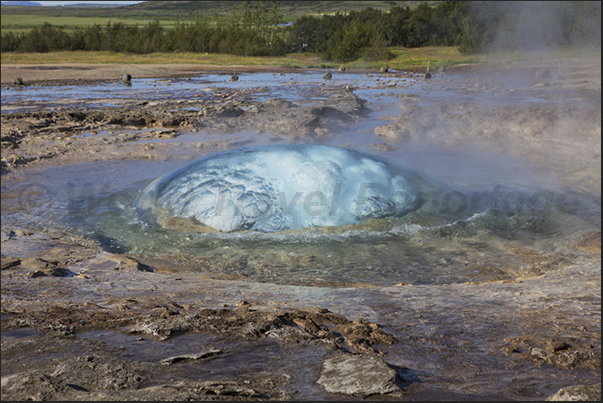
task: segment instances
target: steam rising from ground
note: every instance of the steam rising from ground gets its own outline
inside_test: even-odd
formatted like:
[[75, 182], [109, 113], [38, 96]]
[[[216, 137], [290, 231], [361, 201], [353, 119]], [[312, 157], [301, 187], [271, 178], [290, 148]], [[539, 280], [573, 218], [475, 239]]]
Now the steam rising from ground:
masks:
[[479, 20], [486, 28], [485, 37], [487, 50], [544, 50], [562, 46], [601, 46], [601, 1], [582, 1], [578, 2], [558, 1], [532, 1], [514, 2], [504, 1], [502, 2], [471, 2]]

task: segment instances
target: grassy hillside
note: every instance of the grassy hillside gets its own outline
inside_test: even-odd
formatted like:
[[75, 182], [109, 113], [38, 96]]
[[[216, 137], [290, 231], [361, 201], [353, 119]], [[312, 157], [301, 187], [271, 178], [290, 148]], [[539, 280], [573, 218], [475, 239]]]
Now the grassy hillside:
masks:
[[[394, 6], [399, 6], [403, 7], [407, 5], [412, 7], [420, 3], [419, 1], [280, 1], [280, 9], [285, 18], [291, 20], [304, 15], [311, 15], [360, 10], [370, 7], [377, 9], [388, 9]], [[208, 15], [215, 13], [221, 15], [229, 13], [236, 7], [240, 7], [244, 1], [150, 1], [143, 3], [125, 7], [123, 8], [135, 13], [151, 15], [158, 13], [162, 13], [166, 16], [193, 14], [194, 15], [198, 13]], [[438, 3], [433, 1], [427, 3]]]
[[[159, 20], [163, 26], [169, 28], [178, 20], [185, 22], [194, 21], [196, 15], [225, 15], [232, 12], [235, 7], [240, 7], [243, 1], [150, 1], [143, 3], [122, 7], [109, 8], [69, 7], [26, 7], [2, 6], [1, 27], [2, 33], [27, 31], [46, 22], [69, 29], [97, 24], [105, 25], [109, 21], [129, 24], [146, 25], [149, 20]], [[386, 10], [394, 6], [408, 6], [413, 7], [421, 2], [415, 1], [280, 1], [280, 8], [284, 21], [291, 22], [303, 15], [312, 15], [359, 10], [369, 7]]]

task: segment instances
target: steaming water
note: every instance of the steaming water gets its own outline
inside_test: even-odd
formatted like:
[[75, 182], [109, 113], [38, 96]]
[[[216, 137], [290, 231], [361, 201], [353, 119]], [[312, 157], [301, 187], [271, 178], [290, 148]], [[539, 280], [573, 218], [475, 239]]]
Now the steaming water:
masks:
[[[356, 224], [304, 228], [267, 232], [245, 229], [228, 233], [211, 233], [200, 223], [187, 219], [164, 220], [163, 225], [151, 225], [141, 219], [136, 207], [137, 199], [144, 199], [145, 189], [153, 189], [152, 180], [172, 171], [181, 172], [182, 161], [173, 160], [164, 162], [133, 161], [91, 162], [30, 172], [18, 195], [22, 211], [4, 212], [5, 224], [20, 224], [28, 228], [39, 228], [73, 234], [75, 240], [93, 239], [110, 252], [130, 254], [160, 270], [174, 271], [191, 270], [207, 276], [279, 283], [330, 286], [392, 285], [401, 283], [430, 284], [501, 280], [528, 274], [535, 268], [519, 256], [508, 253], [511, 248], [533, 248], [545, 254], [554, 253], [556, 242], [570, 234], [594, 225], [582, 210], [572, 209], [574, 199], [561, 200], [562, 193], [550, 200], [545, 197], [533, 197], [536, 193], [526, 193], [526, 205], [513, 205], [510, 197], [505, 206], [501, 203], [509, 193], [502, 187], [498, 189], [503, 196], [497, 196], [496, 192], [481, 192], [477, 203], [472, 203], [472, 193], [453, 189], [419, 176], [419, 185], [435, 191], [424, 192], [425, 200], [419, 208], [401, 216], [369, 218]], [[465, 206], [460, 203], [466, 194]]]
[[[89, 162], [41, 170], [29, 167], [27, 178], [9, 189], [3, 184], [3, 196], [8, 189], [14, 197], [14, 210], [3, 209], [3, 223], [73, 234], [74, 239], [93, 239], [109, 251], [132, 255], [162, 271], [194, 270], [202, 275], [289, 284], [340, 286], [415, 284], [435, 284], [508, 279], [534, 272], [536, 264], [508, 251], [519, 248], [532, 249], [543, 255], [555, 253], [559, 241], [581, 230], [601, 227], [595, 201], [538, 179], [527, 162], [466, 147], [462, 151], [410, 143], [394, 152], [380, 154], [369, 147], [375, 140], [371, 129], [389, 122], [381, 118], [398, 113], [399, 92], [417, 94], [427, 103], [439, 95], [425, 92], [421, 83], [398, 89], [398, 93], [375, 88], [375, 77], [349, 74], [340, 77], [361, 87], [355, 92], [371, 104], [372, 116], [352, 129], [348, 135], [332, 137], [323, 142], [331, 146], [352, 146], [361, 152], [318, 145], [302, 147], [284, 145], [266, 148], [265, 144], [283, 139], [238, 133], [221, 136], [262, 146], [244, 151], [232, 151], [202, 158], [187, 165], [182, 160]], [[198, 87], [221, 88], [267, 85], [267, 92], [254, 95], [313, 103], [321, 100], [312, 96], [312, 86], [323, 81], [316, 72], [304, 75], [244, 75], [250, 79], [228, 84], [224, 76], [208, 75], [188, 80], [171, 80], [162, 84], [155, 80], [136, 82], [121, 95], [139, 102], [162, 98], [211, 95]], [[2, 96], [2, 112], [57, 107], [56, 96], [48, 95], [55, 89], [42, 87]], [[112, 83], [99, 86], [64, 88], [73, 92], [70, 105], [102, 106]], [[216, 216], [212, 204], [222, 192], [231, 212]], [[164, 141], [210, 141], [214, 137], [200, 133]], [[26, 102], [30, 90], [46, 95]], [[335, 194], [339, 194], [336, 213], [329, 215]], [[379, 183], [378, 187], [360, 189], [362, 183]], [[291, 203], [301, 191], [297, 203]]]
[[158, 179], [146, 188], [134, 204], [150, 222], [158, 221], [154, 210], [166, 210], [170, 217], [191, 218], [223, 233], [246, 229], [261, 231], [280, 231], [292, 229], [357, 224], [368, 219], [404, 215], [418, 208], [424, 203], [419, 194], [427, 182], [411, 172], [396, 172], [385, 162], [351, 150], [321, 145], [286, 145], [282, 146], [267, 146], [232, 150], [202, 158]]

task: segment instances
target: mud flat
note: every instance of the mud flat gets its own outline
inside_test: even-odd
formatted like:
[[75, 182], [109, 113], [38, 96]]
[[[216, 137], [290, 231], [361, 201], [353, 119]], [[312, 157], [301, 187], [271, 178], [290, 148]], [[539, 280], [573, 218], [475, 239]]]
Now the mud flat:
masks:
[[[324, 72], [250, 71], [233, 83], [230, 72], [182, 70], [151, 66], [129, 86], [119, 81], [127, 71], [111, 66], [2, 67], [2, 400], [320, 400], [324, 399], [441, 400], [600, 399], [600, 335], [601, 57], [516, 63], [484, 69], [452, 68], [427, 80], [408, 72], [334, 72], [332, 81], [321, 79]], [[315, 229], [256, 240], [229, 234], [199, 234], [199, 226], [178, 222], [166, 232], [137, 231], [136, 219], [124, 227], [103, 204], [90, 207], [90, 196], [105, 184], [115, 203], [125, 204], [151, 180], [199, 156], [244, 145], [306, 143], [346, 146], [408, 164], [452, 186], [491, 191], [493, 183], [550, 195], [558, 204], [556, 216], [498, 215], [482, 227], [472, 220], [433, 223], [430, 217], [411, 217], [408, 221], [382, 220], [344, 229]], [[406, 282], [395, 276], [404, 271], [422, 272]], [[204, 247], [192, 253], [186, 249], [187, 242]], [[175, 247], [155, 253], [171, 241]], [[26, 85], [12, 84], [18, 75]], [[172, 234], [179, 242], [160, 237]]]

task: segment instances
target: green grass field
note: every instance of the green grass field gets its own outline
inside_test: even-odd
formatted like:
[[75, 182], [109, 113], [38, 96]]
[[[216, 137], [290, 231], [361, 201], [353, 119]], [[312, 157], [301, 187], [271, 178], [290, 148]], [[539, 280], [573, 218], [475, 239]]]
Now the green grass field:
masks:
[[[288, 55], [284, 57], [248, 57], [225, 54], [167, 53], [156, 53], [139, 55], [109, 52], [91, 52], [79, 51], [73, 52], [66, 51], [62, 52], [34, 53], [18, 53], [4, 52], [1, 56], [1, 62], [8, 64], [46, 64], [69, 63], [119, 63], [142, 64], [174, 64], [197, 63], [220, 65], [257, 65], [308, 68], [329, 68], [338, 67], [341, 63], [333, 62], [324, 62], [316, 55], [298, 53]], [[431, 67], [463, 63], [479, 63], [483, 60], [483, 56], [463, 56], [453, 47], [429, 47], [417, 49], [392, 49], [396, 56], [394, 60], [371, 62], [361, 60], [344, 64], [350, 68], [376, 68], [386, 65], [393, 68], [406, 68], [419, 69], [427, 66], [427, 61], [431, 61]]]
[[[214, 15], [222, 16], [229, 15], [233, 10], [235, 6], [240, 7], [242, 2], [230, 1], [225, 2], [211, 1], [185, 2], [153, 1], [124, 7], [96, 8], [66, 7], [25, 7], [3, 6], [1, 20], [1, 34], [9, 32], [16, 33], [28, 31], [47, 22], [53, 25], [62, 27], [67, 30], [97, 24], [104, 25], [109, 21], [142, 26], [147, 25], [151, 21], [158, 20], [164, 28], [169, 29], [173, 27], [177, 21], [193, 23], [197, 15], [210, 17]], [[395, 5], [415, 7], [420, 1], [280, 1], [280, 9], [284, 22], [292, 22], [304, 15], [317, 15], [360, 10], [369, 7], [386, 10]], [[271, 2], [266, 2], [269, 8]], [[431, 1], [427, 3], [438, 3]]]
[[[137, 19], [119, 17], [115, 18], [107, 17], [85, 17], [63, 16], [30, 15], [19, 14], [12, 15], [2, 15], [1, 32], [3, 34], [10, 32], [16, 33], [29, 31], [35, 27], [40, 26], [47, 22], [54, 26], [63, 28], [68, 31], [77, 27], [82, 28], [98, 24], [104, 26], [109, 22], [114, 23], [120, 22], [129, 25], [137, 25], [141, 27], [148, 25], [150, 21]], [[159, 20], [160, 24], [167, 29], [172, 29], [177, 22], [173, 20]], [[192, 18], [190, 22], [194, 22]]]
[[[316, 55], [297, 53], [281, 57], [248, 57], [223, 54], [171, 53], [131, 54], [108, 52], [65, 51], [63, 52], [35, 53], [23, 53], [5, 52], [0, 55], [2, 64], [51, 64], [78, 63], [101, 64], [105, 63], [144, 64], [202, 64], [222, 66], [241, 65], [275, 66], [305, 69], [310, 68], [337, 68], [342, 64], [335, 62], [324, 62]], [[362, 59], [344, 64], [349, 69], [374, 69], [386, 66], [399, 70], [426, 71], [429, 61], [431, 70], [441, 66], [449, 66], [461, 64], [490, 65], [498, 65], [521, 60], [537, 60], [541, 57], [562, 59], [572, 57], [589, 57], [601, 55], [601, 48], [560, 48], [555, 50], [526, 52], [512, 52], [493, 54], [461, 55], [455, 47], [425, 47], [416, 49], [396, 48], [389, 49], [397, 56], [389, 61], [366, 61]]]
[[[341, 63], [333, 62], [324, 62], [316, 55], [297, 53], [282, 57], [248, 57], [223, 54], [167, 53], [157, 53], [138, 55], [109, 52], [92, 52], [79, 51], [75, 52], [21, 53], [4, 52], [1, 56], [1, 64], [50, 64], [73, 63], [117, 63], [140, 64], [203, 64], [223, 66], [238, 65], [256, 65], [301, 68], [337, 68]], [[357, 69], [371, 69], [386, 66], [397, 69], [418, 70], [426, 69], [428, 60], [432, 68], [464, 63], [482, 63], [486, 57], [478, 55], [465, 56], [460, 54], [454, 47], [430, 47], [417, 49], [406, 49], [392, 48], [396, 58], [392, 60], [371, 62], [360, 60], [345, 64], [348, 68]]]

